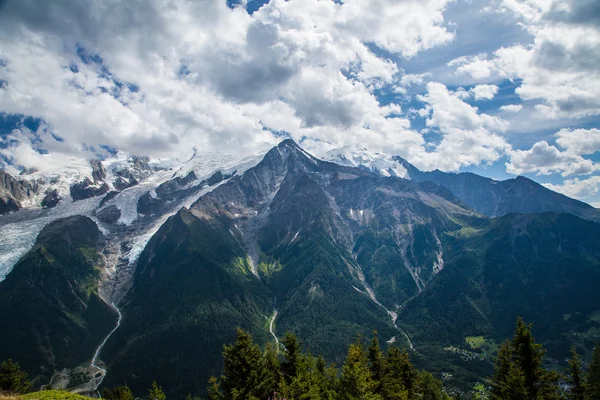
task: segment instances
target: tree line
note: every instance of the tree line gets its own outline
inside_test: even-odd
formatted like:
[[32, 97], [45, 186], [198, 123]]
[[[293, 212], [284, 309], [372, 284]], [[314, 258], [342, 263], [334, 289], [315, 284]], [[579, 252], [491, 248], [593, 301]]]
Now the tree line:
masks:
[[[221, 377], [211, 377], [207, 387], [208, 400], [424, 400], [447, 400], [452, 398], [444, 389], [441, 381], [428, 372], [416, 369], [412, 364], [406, 351], [393, 345], [386, 352], [381, 349], [375, 332], [369, 346], [364, 346], [360, 338], [349, 346], [345, 360], [340, 370], [333, 364], [327, 364], [322, 356], [316, 357], [304, 351], [295, 335], [288, 333], [277, 346], [269, 342], [263, 351], [248, 332], [238, 328], [236, 340], [231, 344], [224, 346], [223, 357], [224, 365]], [[489, 397], [493, 400], [600, 400], [600, 347], [596, 346], [592, 361], [585, 373], [580, 357], [574, 349], [565, 375], [543, 366], [545, 352], [543, 346], [535, 342], [531, 332], [531, 326], [518, 318], [514, 336], [501, 345], [495, 363], [495, 371], [490, 380]], [[0, 392], [24, 393], [30, 390], [31, 384], [15, 362], [9, 360], [0, 364]], [[127, 385], [112, 388], [104, 388], [101, 397], [110, 400], [134, 400], [133, 394]], [[150, 400], [166, 400], [166, 394], [155, 381], [146, 396]], [[190, 394], [186, 400], [193, 400]]]

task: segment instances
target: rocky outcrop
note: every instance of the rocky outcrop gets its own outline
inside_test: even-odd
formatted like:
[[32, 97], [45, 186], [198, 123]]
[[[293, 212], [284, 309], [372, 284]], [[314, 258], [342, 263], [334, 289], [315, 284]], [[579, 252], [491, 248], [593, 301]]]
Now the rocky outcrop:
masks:
[[52, 208], [56, 206], [60, 202], [62, 198], [61, 197], [56, 189], [52, 189], [47, 191], [42, 201], [41, 206], [44, 208]]
[[70, 193], [73, 201], [81, 200], [102, 195], [108, 192], [109, 188], [108, 184], [104, 181], [106, 177], [106, 171], [100, 161], [96, 160], [91, 160], [90, 164], [92, 168], [92, 175], [93, 181], [88, 178], [84, 178], [84, 180], [75, 184], [70, 187]]
[[36, 184], [33, 184], [26, 181], [21, 181], [16, 179], [6, 172], [0, 170], [0, 214], [17, 211], [22, 207], [21, 202], [36, 194], [38, 188]]
[[99, 220], [105, 223], [110, 224], [117, 222], [121, 216], [121, 211], [114, 205], [112, 205], [98, 211], [96, 215]]

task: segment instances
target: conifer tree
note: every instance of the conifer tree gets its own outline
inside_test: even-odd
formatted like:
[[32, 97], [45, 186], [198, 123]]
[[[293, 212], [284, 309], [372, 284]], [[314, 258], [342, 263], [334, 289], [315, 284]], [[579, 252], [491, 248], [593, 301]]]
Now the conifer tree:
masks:
[[264, 378], [263, 386], [264, 386], [267, 393], [270, 393], [279, 391], [279, 385], [282, 379], [281, 368], [276, 348], [273, 344], [269, 342], [266, 347], [265, 352], [263, 358], [262, 366]]
[[525, 387], [529, 399], [537, 399], [543, 378], [543, 373], [542, 362], [545, 352], [542, 345], [536, 343], [531, 333], [532, 324], [528, 325], [519, 317], [517, 320], [515, 333], [512, 342], [513, 356], [514, 360], [520, 368], [523, 374]]
[[518, 318], [513, 339], [504, 343], [499, 350], [496, 362], [494, 375], [492, 381], [492, 399], [532, 400], [545, 399], [549, 400], [562, 398], [558, 382], [560, 375], [553, 371], [549, 371], [541, 367], [545, 351], [541, 345], [536, 343], [531, 333], [531, 326], [524, 323], [522, 319]]
[[584, 382], [582, 372], [581, 370], [582, 364], [579, 356], [574, 346], [571, 349], [571, 358], [568, 363], [569, 365], [569, 369], [568, 382], [570, 386], [568, 397], [569, 400], [584, 400]]
[[282, 341], [284, 348], [284, 360], [281, 364], [283, 376], [288, 385], [296, 375], [297, 373], [298, 366], [300, 354], [300, 344], [296, 336], [292, 332], [287, 332]]
[[380, 347], [377, 335], [377, 331], [374, 331], [372, 340], [370, 345], [368, 349], [368, 355], [369, 365], [372, 377], [376, 384], [374, 391], [377, 393], [381, 394], [381, 382], [383, 375], [383, 358]]
[[417, 382], [418, 374], [408, 359], [408, 354], [394, 346], [389, 349], [385, 358], [383, 375], [381, 384], [383, 397], [387, 400], [401, 400], [413, 398]]
[[238, 328], [236, 340], [232, 345], [224, 347], [223, 358], [224, 356], [224, 366], [220, 384], [225, 400], [245, 400], [255, 398], [257, 394], [263, 394], [268, 393], [271, 389], [264, 388], [264, 376], [260, 376], [263, 370], [262, 365], [262, 355], [258, 346], [254, 343], [250, 334]]
[[342, 366], [341, 389], [342, 398], [349, 400], [379, 400], [383, 398], [374, 392], [377, 384], [372, 378], [371, 371], [368, 364], [368, 358], [359, 339], [356, 343], [350, 345], [344, 365]]
[[424, 400], [442, 400], [442, 383], [437, 379], [430, 373], [426, 371], [422, 371], [419, 375], [418, 386], [417, 390], [419, 395], [418, 398]]
[[12, 359], [8, 359], [0, 364], [0, 391], [3, 391], [22, 394], [28, 392], [31, 388], [32, 384], [28, 379], [27, 373], [21, 370], [19, 364], [12, 361]]
[[592, 361], [590, 365], [586, 379], [585, 394], [585, 400], [600, 400], [600, 345], [596, 344], [594, 352]]
[[161, 387], [157, 385], [156, 381], [154, 381], [150, 390], [149, 391], [148, 399], [151, 400], [166, 400], [166, 396], [164, 392]]
[[134, 396], [130, 388], [126, 385], [121, 385], [123, 386], [119, 386], [112, 388], [105, 388], [102, 392], [102, 398], [108, 400], [134, 400]]
[[208, 390], [208, 400], [224, 400], [224, 396], [221, 394], [220, 385], [216, 377], [212, 376], [209, 380]]

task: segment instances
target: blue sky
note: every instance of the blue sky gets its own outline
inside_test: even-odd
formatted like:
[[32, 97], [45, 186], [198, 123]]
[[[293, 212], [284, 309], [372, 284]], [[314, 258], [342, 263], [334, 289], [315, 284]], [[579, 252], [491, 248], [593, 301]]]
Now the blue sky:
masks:
[[115, 1], [108, 5], [102, 0], [67, 0], [60, 2], [6, 0], [0, 7], [0, 162], [10, 173], [22, 168], [56, 169], [75, 158], [103, 158], [118, 150], [153, 157], [184, 157], [194, 149], [249, 154], [275, 143], [287, 134], [317, 155], [342, 146], [358, 146], [404, 157], [423, 170], [468, 171], [503, 180], [521, 174], [571, 196], [600, 206], [600, 7], [596, 0], [350, 0], [343, 1], [291, 0], [179, 0], [166, 3], [158, 0]]

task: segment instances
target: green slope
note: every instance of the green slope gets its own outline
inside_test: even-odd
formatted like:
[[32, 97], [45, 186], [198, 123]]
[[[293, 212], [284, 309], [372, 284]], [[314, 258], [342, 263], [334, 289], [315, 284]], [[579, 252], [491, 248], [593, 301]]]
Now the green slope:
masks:
[[22, 258], [0, 285], [0, 353], [0, 359], [14, 358], [31, 376], [43, 378], [38, 383], [46, 383], [43, 379], [48, 379], [56, 368], [73, 367], [91, 358], [96, 347], [115, 324], [116, 314], [98, 296], [97, 285], [100, 275], [96, 266], [100, 262], [97, 246], [101, 236], [96, 224], [88, 218], [78, 216], [55, 221], [46, 226], [39, 235], [33, 249]]

